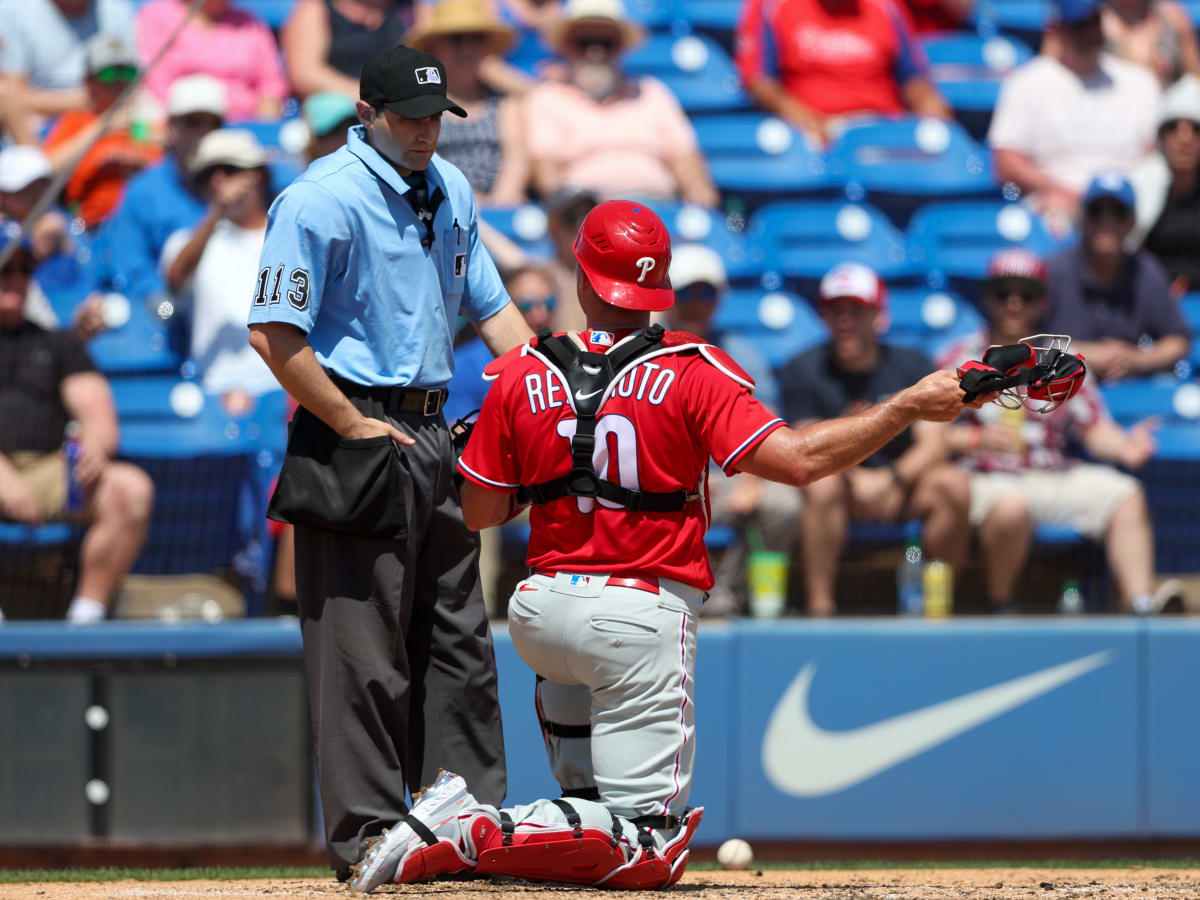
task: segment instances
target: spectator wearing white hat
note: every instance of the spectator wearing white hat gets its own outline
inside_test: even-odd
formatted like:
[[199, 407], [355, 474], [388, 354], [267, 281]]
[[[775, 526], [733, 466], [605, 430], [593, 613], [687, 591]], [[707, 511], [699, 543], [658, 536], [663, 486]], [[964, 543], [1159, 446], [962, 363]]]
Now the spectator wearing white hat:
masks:
[[189, 166], [198, 145], [205, 135], [221, 127], [226, 113], [225, 90], [221, 82], [207, 75], [193, 75], [176, 80], [171, 86], [167, 103], [166, 157], [162, 162], [143, 171], [129, 181], [117, 212], [105, 226], [103, 235], [110, 254], [106, 279], [114, 289], [123, 293], [136, 303], [143, 303], [165, 291], [165, 283], [158, 265], [165, 241], [178, 230], [193, 227], [205, 214], [209, 205], [189, 175]]
[[645, 39], [644, 30], [629, 20], [620, 0], [567, 0], [561, 17], [545, 31], [545, 40], [567, 62], [565, 79], [542, 80], [526, 97], [526, 122], [535, 188], [545, 197], [565, 186], [585, 188], [602, 195], [637, 195], [675, 198], [705, 206], [716, 206], [719, 198], [697, 144], [695, 132], [674, 95], [659, 81], [651, 77], [631, 78], [620, 67], [621, 56]]
[[[23, 222], [49, 186], [53, 173], [49, 158], [37, 146], [13, 145], [0, 150], [0, 216]], [[30, 231], [31, 249], [36, 259], [40, 261], [65, 250], [69, 243], [67, 234], [68, 218], [62, 208], [52, 207], [44, 212], [32, 226]]]
[[[969, 484], [965, 471], [947, 461], [947, 425], [919, 421], [855, 468], [802, 488], [801, 542], [809, 615], [832, 615], [836, 608], [834, 590], [839, 558], [850, 521], [896, 522], [921, 519], [925, 557], [961, 568], [967, 552]], [[880, 401], [934, 370], [930, 360], [918, 351], [889, 345], [878, 340], [888, 323], [886, 288], [873, 270], [858, 263], [842, 263], [826, 274], [819, 287], [819, 311], [830, 331], [830, 341], [799, 355], [779, 371], [786, 419], [799, 425], [856, 412]]]
[[[747, 605], [747, 568], [750, 532], [757, 531], [755, 542], [768, 552], [790, 553], [795, 542], [800, 506], [800, 493], [788, 485], [769, 485], [747, 472], [728, 478], [714, 467], [709, 478], [711, 525], [732, 527], [736, 540], [723, 551], [715, 572], [716, 582], [701, 612], [705, 616], [730, 616], [745, 612]], [[728, 289], [726, 270], [719, 254], [702, 244], [682, 244], [673, 248], [669, 277], [675, 292], [675, 305], [664, 314], [666, 327], [695, 334], [730, 354], [755, 381], [755, 398], [777, 413], [781, 412], [779, 387], [768, 362], [753, 342], [740, 334], [715, 328], [712, 320]]]
[[1134, 228], [1129, 243], [1149, 251], [1162, 265], [1172, 280], [1172, 293], [1177, 296], [1200, 287], [1200, 168], [1200, 80], [1190, 74], [1184, 76], [1165, 92], [1159, 116], [1158, 151], [1147, 158], [1130, 176], [1136, 199]]
[[169, 288], [191, 314], [190, 358], [196, 364], [201, 385], [208, 393], [255, 395], [280, 388], [272, 373], [249, 345], [245, 321], [249, 295], [259, 273], [259, 260], [264, 240], [270, 199], [265, 153], [251, 132], [241, 129], [222, 129], [209, 133], [200, 143], [189, 169], [210, 204], [206, 215], [194, 229], [178, 232], [167, 240], [160, 263]]
[[0, 0], [0, 96], [13, 101], [29, 117], [28, 130], [37, 131], [46, 118], [86, 106], [88, 98], [84, 87], [86, 42], [96, 34], [127, 35], [133, 32], [134, 10], [129, 0]]

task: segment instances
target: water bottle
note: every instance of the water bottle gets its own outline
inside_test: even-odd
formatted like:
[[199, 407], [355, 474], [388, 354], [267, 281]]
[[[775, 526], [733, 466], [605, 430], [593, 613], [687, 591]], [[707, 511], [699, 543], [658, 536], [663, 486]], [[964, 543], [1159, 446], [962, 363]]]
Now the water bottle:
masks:
[[1068, 579], [1063, 586], [1058, 605], [1058, 613], [1065, 615], [1078, 615], [1084, 611], [1084, 602], [1079, 581], [1075, 579]]
[[904, 615], [920, 615], [924, 612], [923, 575], [923, 553], [920, 541], [913, 539], [906, 544], [904, 554], [897, 567], [896, 575], [899, 612]]
[[63, 452], [66, 460], [67, 476], [67, 489], [66, 512], [70, 515], [76, 515], [82, 512], [85, 504], [83, 488], [77, 477], [76, 470], [80, 454], [80, 439], [81, 427], [77, 422], [71, 421], [66, 425]]
[[932, 618], [943, 618], [949, 616], [952, 610], [952, 571], [950, 566], [943, 561], [935, 560], [925, 564], [923, 575], [924, 605], [925, 616]]

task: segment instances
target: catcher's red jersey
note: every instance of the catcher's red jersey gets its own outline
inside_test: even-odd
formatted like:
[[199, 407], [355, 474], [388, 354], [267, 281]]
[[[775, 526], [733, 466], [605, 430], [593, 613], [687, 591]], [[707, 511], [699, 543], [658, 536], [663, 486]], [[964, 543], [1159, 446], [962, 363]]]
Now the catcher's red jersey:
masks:
[[[620, 378], [597, 416], [593, 465], [599, 476], [633, 489], [658, 493], [699, 488], [700, 499], [675, 512], [633, 512], [593, 499], [567, 496], [532, 508], [527, 564], [538, 569], [606, 573], [642, 573], [677, 580], [707, 591], [714, 581], [703, 539], [709, 523], [707, 481], [709, 457], [731, 475], [744, 455], [784, 422], [754, 399], [735, 367], [718, 367], [693, 350], [652, 355]], [[537, 484], [565, 475], [571, 467], [570, 442], [576, 419], [563, 382], [535, 355], [523, 355], [505, 365], [488, 395], [459, 466], [463, 475], [485, 488], [512, 493], [521, 485]], [[605, 353], [625, 335], [585, 331], [589, 351]], [[679, 342], [680, 333], [668, 334], [668, 342]]]

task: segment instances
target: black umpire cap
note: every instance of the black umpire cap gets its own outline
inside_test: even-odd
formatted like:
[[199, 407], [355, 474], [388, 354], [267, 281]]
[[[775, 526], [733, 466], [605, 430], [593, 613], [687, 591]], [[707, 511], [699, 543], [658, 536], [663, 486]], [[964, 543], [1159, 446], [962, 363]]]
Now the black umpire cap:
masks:
[[410, 47], [400, 45], [373, 55], [364, 63], [360, 77], [360, 98], [374, 107], [383, 107], [396, 114], [411, 119], [421, 119], [445, 110], [461, 117], [467, 117], [466, 111], [448, 99], [446, 70], [442, 63], [432, 55]]

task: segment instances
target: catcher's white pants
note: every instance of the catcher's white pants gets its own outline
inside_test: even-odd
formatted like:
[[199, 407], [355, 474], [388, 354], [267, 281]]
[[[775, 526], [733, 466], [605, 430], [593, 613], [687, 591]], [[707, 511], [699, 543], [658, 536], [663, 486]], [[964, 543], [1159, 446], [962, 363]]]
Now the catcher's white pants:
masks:
[[553, 724], [545, 731], [551, 768], [564, 788], [597, 788], [602, 802], [611, 812], [630, 818], [643, 815], [682, 814], [688, 802], [694, 765], [694, 710], [693, 693], [697, 619], [705, 592], [678, 582], [660, 579], [660, 594], [623, 587], [608, 587], [606, 576], [559, 573], [555, 577], [535, 575], [520, 583], [510, 599], [508, 615], [512, 642], [524, 661], [543, 678], [538, 688], [539, 719]]

